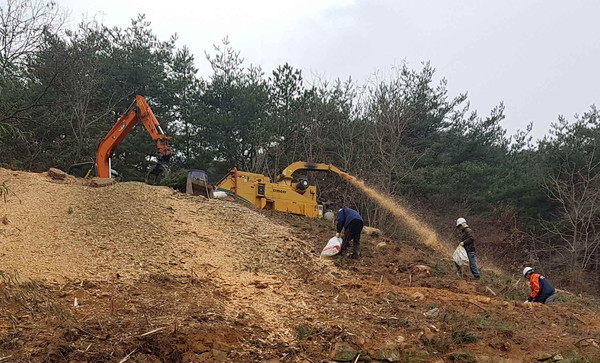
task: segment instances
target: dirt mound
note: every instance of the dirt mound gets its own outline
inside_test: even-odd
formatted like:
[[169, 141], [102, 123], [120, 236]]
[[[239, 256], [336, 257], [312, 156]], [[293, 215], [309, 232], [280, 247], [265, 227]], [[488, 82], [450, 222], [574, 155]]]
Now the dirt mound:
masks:
[[231, 309], [237, 314], [239, 308], [262, 311], [261, 315], [267, 320], [278, 314], [280, 305], [293, 306], [281, 294], [264, 298], [265, 286], [282, 288], [284, 276], [279, 277], [273, 274], [285, 272], [285, 267], [272, 261], [288, 251], [294, 245], [288, 228], [273, 223], [264, 216], [235, 203], [188, 196], [163, 187], [155, 187], [140, 183], [119, 183], [99, 190], [82, 185], [55, 183], [43, 174], [11, 172], [5, 170], [0, 173], [0, 179], [10, 178], [11, 197], [0, 212], [13, 222], [2, 227], [1, 233], [5, 236], [0, 243], [4, 256], [3, 271], [16, 272], [21, 278], [62, 283], [73, 281], [87, 281], [96, 282], [111, 281], [132, 282], [152, 276], [182, 277], [187, 276], [202, 277], [207, 275], [222, 285], [222, 293], [242, 304]]
[[2, 227], [3, 238], [0, 245], [5, 256], [3, 271], [17, 271], [21, 277], [42, 280], [62, 281], [88, 279], [107, 280], [119, 277], [134, 278], [149, 272], [160, 270], [161, 266], [174, 262], [174, 246], [167, 241], [170, 236], [165, 227], [168, 222], [166, 206], [159, 206], [148, 201], [155, 199], [163, 199], [172, 192], [158, 188], [145, 188], [144, 184], [134, 183], [121, 184], [105, 189], [95, 189], [80, 185], [58, 183], [42, 174], [19, 173], [0, 171], [0, 180], [9, 179], [9, 189], [12, 194], [6, 204], [0, 205], [0, 214], [7, 215], [11, 223]]
[[596, 310], [576, 298], [563, 294], [561, 303], [554, 307], [521, 305], [526, 292], [522, 283], [488, 273], [477, 283], [458, 279], [450, 263], [427, 248], [388, 239], [379, 233], [364, 233], [364, 258], [357, 262], [341, 258], [323, 260], [317, 256], [333, 231], [330, 222], [250, 209], [238, 203], [187, 196], [163, 187], [154, 187], [139, 183], [119, 183], [99, 189], [89, 187], [74, 179], [54, 180], [45, 174], [23, 173], [0, 169], [0, 182], [5, 181], [10, 193], [0, 205], [0, 251], [2, 258], [0, 296], [0, 358], [17, 361], [137, 362], [190, 362], [213, 361], [252, 362], [313, 362], [329, 359], [403, 361], [527, 361], [542, 353], [575, 357], [596, 357], [600, 323]]

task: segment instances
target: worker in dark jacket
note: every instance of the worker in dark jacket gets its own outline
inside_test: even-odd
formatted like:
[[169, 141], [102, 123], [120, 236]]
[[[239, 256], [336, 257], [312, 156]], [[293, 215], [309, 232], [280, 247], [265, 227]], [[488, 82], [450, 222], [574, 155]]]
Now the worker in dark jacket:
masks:
[[555, 300], [557, 296], [554, 288], [550, 282], [543, 276], [535, 272], [533, 268], [529, 267], [525, 267], [523, 271], [523, 276], [529, 280], [530, 287], [532, 292], [525, 302], [538, 302], [544, 304], [551, 304]]
[[480, 273], [477, 267], [476, 261], [475, 242], [472, 230], [468, 226], [466, 220], [463, 218], [458, 218], [456, 222], [456, 227], [459, 228], [462, 234], [460, 245], [464, 247], [467, 253], [469, 261], [469, 266], [472, 273], [475, 279], [480, 279]]
[[353, 245], [352, 258], [355, 259], [359, 258], [360, 248], [360, 237], [364, 223], [362, 218], [358, 212], [350, 208], [343, 208], [338, 211], [337, 218], [337, 230], [336, 237], [339, 237], [343, 228], [344, 232], [344, 235], [340, 252], [341, 256], [345, 256], [347, 252], [350, 240], [353, 240]]

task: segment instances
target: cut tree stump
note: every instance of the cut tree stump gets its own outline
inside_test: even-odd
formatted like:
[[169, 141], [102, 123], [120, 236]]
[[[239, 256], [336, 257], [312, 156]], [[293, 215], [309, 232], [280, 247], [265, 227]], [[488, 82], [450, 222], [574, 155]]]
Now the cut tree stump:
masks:
[[68, 174], [61, 170], [57, 168], [51, 168], [48, 170], [48, 174], [52, 179], [57, 180], [64, 180], [67, 176]]
[[109, 178], [101, 178], [95, 177], [91, 179], [90, 186], [95, 187], [106, 187], [115, 184], [115, 179]]

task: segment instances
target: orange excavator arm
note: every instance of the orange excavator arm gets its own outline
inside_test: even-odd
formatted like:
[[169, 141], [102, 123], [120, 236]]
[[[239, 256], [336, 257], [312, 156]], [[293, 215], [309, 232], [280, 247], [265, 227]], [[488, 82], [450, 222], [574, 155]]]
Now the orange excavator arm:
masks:
[[144, 97], [137, 95], [135, 100], [125, 113], [119, 119], [99, 145], [96, 156], [97, 177], [110, 178], [111, 163], [110, 159], [116, 149], [137, 124], [141, 122], [156, 144], [159, 152], [159, 163], [168, 161], [171, 155], [171, 149], [169, 143], [170, 137], [166, 136], [162, 130], [158, 121]]

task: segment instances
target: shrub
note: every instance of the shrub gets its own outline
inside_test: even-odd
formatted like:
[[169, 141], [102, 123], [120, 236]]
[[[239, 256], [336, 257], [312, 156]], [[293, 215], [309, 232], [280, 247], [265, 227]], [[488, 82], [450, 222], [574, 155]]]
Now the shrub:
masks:
[[183, 169], [180, 169], [175, 171], [169, 171], [164, 174], [160, 181], [160, 184], [166, 186], [170, 187], [181, 192], [185, 192], [186, 188], [187, 178], [187, 170]]
[[459, 344], [468, 344], [477, 342], [479, 340], [479, 336], [476, 335], [465, 330], [454, 330], [452, 333], [452, 339], [454, 343]]

